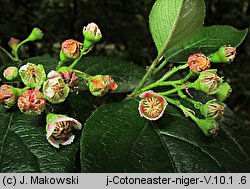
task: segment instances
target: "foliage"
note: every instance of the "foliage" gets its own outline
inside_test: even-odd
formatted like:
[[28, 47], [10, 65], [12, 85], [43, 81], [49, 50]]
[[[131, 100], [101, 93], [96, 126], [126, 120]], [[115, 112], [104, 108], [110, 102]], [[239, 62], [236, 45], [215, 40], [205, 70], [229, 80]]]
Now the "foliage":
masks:
[[[101, 38], [103, 33], [96, 24], [91, 23], [83, 28], [83, 43], [71, 39], [63, 42], [60, 50], [59, 61], [48, 55], [29, 58], [25, 60], [19, 59], [19, 53], [27, 42], [42, 39], [43, 33], [37, 28], [33, 29], [30, 35], [21, 42], [14, 40], [14, 46], [10, 44], [11, 53], [1, 47], [1, 73], [10, 65], [18, 67], [21, 77], [17, 77], [6, 72], [2, 77], [3, 84], [0, 93], [0, 101], [4, 105], [1, 109], [0, 172], [72, 172], [80, 170], [84, 172], [249, 172], [250, 153], [245, 144], [249, 139], [248, 132], [243, 131], [246, 137], [239, 136], [236, 130], [240, 123], [222, 101], [229, 97], [231, 90], [230, 85], [220, 77], [215, 69], [208, 69], [218, 63], [229, 63], [233, 61], [236, 53], [235, 48], [239, 46], [247, 35], [247, 29], [239, 30], [230, 26], [203, 26], [205, 15], [205, 2], [196, 0], [192, 1], [182, 0], [157, 0], [152, 8], [149, 18], [150, 31], [158, 53], [147, 70], [117, 58], [94, 56], [85, 57]], [[176, 66], [163, 75], [163, 70], [170, 61], [177, 62]], [[127, 97], [121, 100], [118, 98], [107, 100], [112, 94], [102, 97], [109, 92]], [[176, 73], [186, 69], [185, 75], [181, 78], [176, 79]], [[94, 103], [97, 99], [106, 105], [99, 107]], [[80, 149], [80, 161], [77, 153]], [[47, 75], [45, 79], [44, 70]]]

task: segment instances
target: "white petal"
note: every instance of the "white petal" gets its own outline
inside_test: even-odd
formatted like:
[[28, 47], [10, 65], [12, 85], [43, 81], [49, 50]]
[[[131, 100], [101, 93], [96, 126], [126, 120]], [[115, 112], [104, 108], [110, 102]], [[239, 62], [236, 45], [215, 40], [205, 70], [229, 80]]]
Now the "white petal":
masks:
[[47, 139], [52, 135], [52, 134], [56, 126], [55, 122], [51, 123], [48, 125], [47, 135], [46, 133]]
[[48, 80], [48, 84], [49, 86], [53, 85], [57, 85], [59, 83], [58, 79], [60, 78], [58, 77], [54, 78]]
[[46, 95], [50, 98], [54, 97], [55, 94], [53, 89], [49, 87], [48, 87], [45, 92]]
[[47, 74], [47, 78], [50, 79], [58, 77], [60, 77], [59, 73], [53, 70], [51, 71]]
[[52, 137], [49, 137], [48, 140], [48, 142], [56, 148], [59, 148], [59, 144], [62, 143], [58, 140], [56, 140]]
[[22, 71], [28, 70], [26, 69], [29, 67], [29, 63], [28, 63], [24, 65], [19, 68], [19, 73]]

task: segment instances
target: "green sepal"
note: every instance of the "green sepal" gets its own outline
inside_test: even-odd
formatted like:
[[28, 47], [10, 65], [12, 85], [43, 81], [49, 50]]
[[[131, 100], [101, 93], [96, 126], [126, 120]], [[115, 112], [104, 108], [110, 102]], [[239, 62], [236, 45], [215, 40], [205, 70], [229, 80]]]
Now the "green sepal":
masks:
[[59, 54], [60, 58], [60, 62], [62, 62], [63, 63], [68, 61], [72, 59], [69, 58], [69, 54], [68, 56], [64, 54], [62, 50], [60, 50], [60, 56]]
[[216, 96], [219, 100], [224, 101], [229, 97], [232, 91], [232, 89], [230, 85], [226, 82], [224, 82], [220, 84], [216, 93]]
[[198, 119], [197, 118], [196, 123], [206, 136], [213, 136], [217, 134], [218, 127], [218, 123], [213, 119]]
[[28, 41], [32, 41], [39, 40], [43, 38], [43, 34], [41, 30], [38, 28], [33, 28], [32, 32], [30, 34], [26, 40]]
[[60, 114], [48, 113], [46, 117], [46, 131], [47, 133], [49, 123], [54, 122], [57, 117], [60, 116], [64, 116]]
[[226, 46], [221, 46], [223, 47], [220, 47], [218, 51], [216, 53], [212, 54], [211, 54], [209, 58], [211, 62], [216, 63], [230, 63], [230, 61], [226, 56]]
[[92, 43], [96, 43], [100, 41], [102, 37], [102, 35], [95, 36], [94, 34], [83, 29], [83, 31], [84, 39]]

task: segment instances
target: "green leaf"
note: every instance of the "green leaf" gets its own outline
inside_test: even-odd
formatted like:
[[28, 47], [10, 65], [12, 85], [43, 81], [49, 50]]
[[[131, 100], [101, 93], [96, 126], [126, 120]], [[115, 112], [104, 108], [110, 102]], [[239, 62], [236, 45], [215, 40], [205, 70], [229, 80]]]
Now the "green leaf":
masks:
[[42, 64], [44, 67], [46, 73], [50, 72], [52, 70], [56, 70], [57, 65], [59, 60], [56, 59], [56, 58], [46, 55], [42, 56], [40, 56], [29, 58], [23, 61], [22, 60], [22, 64], [27, 64], [25, 63], [30, 62], [36, 64]]
[[228, 130], [235, 122], [220, 123], [221, 129], [217, 138], [213, 139], [205, 136], [199, 128], [193, 122], [186, 118], [175, 108], [169, 105], [167, 106], [165, 115], [158, 121], [150, 122], [145, 119], [140, 117], [138, 111], [138, 102], [135, 100], [131, 100], [104, 106], [96, 110], [87, 121], [84, 128], [81, 139], [81, 161], [82, 172], [250, 172], [249, 162], [250, 164], [250, 158], [237, 141]]
[[201, 28], [203, 24], [205, 16], [205, 4], [203, 0], [157, 0], [154, 5], [150, 14], [149, 21], [151, 33], [159, 54], [160, 54], [168, 48], [170, 48], [182, 42], [196, 34]]
[[45, 125], [45, 121], [42, 117], [34, 116], [27, 116], [19, 112], [12, 113], [2, 113], [0, 116], [0, 123], [1, 127], [0, 132], [0, 172], [74, 172], [74, 161], [78, 148], [78, 144], [75, 139], [74, 143], [68, 146], [64, 146], [59, 149], [55, 149], [46, 139]]
[[199, 33], [191, 39], [190, 40], [176, 46], [166, 51], [164, 57], [170, 61], [177, 62], [185, 62], [190, 54], [197, 53], [202, 53], [208, 56], [212, 53], [216, 52], [221, 46], [226, 45], [230, 45], [234, 47], [236, 47], [240, 45], [246, 36], [248, 31], [247, 29], [243, 30], [237, 30], [236, 28], [229, 26], [208, 26], [210, 27], [205, 27], [201, 29]]
[[119, 93], [132, 91], [137, 85], [138, 84], [145, 73], [144, 69], [138, 66], [134, 65], [122, 60], [116, 58], [106, 57], [83, 57], [79, 62], [75, 68], [85, 72], [91, 75], [95, 75], [99, 74], [106, 75], [111, 75], [114, 79], [116, 83], [117, 81], [118, 86], [117, 90], [113, 91], [115, 93]]

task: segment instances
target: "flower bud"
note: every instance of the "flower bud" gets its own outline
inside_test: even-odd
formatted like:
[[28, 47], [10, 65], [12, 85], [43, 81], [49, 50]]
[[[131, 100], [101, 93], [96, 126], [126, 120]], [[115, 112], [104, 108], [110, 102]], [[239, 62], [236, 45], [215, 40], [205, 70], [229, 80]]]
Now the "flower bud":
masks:
[[21, 95], [18, 99], [18, 106], [21, 112], [28, 115], [39, 115], [43, 112], [46, 107], [46, 100], [43, 95], [42, 93], [37, 90], [35, 90], [31, 89], [33, 90], [28, 90]]
[[219, 100], [224, 101], [229, 97], [232, 91], [232, 89], [230, 85], [226, 82], [223, 82], [223, 84], [222, 82], [218, 88], [217, 93], [216, 91], [216, 96]]
[[82, 43], [81, 43], [77, 41], [72, 39], [67, 39], [69, 40], [65, 40], [62, 44], [61, 47], [60, 56], [60, 60], [64, 62], [69, 60], [71, 59], [75, 59], [79, 57], [81, 53], [82, 47], [83, 47]]
[[32, 88], [34, 88], [38, 86], [41, 86], [46, 78], [45, 69], [44, 71], [43, 65], [36, 65], [32, 63], [28, 63], [24, 65], [19, 69], [19, 75], [20, 75], [22, 80], [24, 84]]
[[10, 37], [10, 41], [9, 39], [8, 44], [11, 48], [11, 49], [16, 50], [17, 47], [20, 42], [20, 40], [12, 37], [11, 39]]
[[32, 41], [39, 40], [43, 38], [43, 34], [41, 30], [40, 29], [35, 27], [36, 28], [33, 28], [32, 32], [30, 34], [27, 39], [28, 41]]
[[78, 77], [75, 72], [71, 69], [67, 67], [61, 67], [58, 71], [60, 75], [60, 76], [64, 81], [67, 85], [68, 83], [69, 88], [74, 89], [78, 87]]
[[196, 90], [200, 90], [210, 95], [213, 94], [215, 94], [217, 92], [219, 84], [223, 81], [222, 80], [217, 74], [217, 70], [215, 69], [210, 69], [202, 72], [201, 73], [198, 78], [194, 83], [194, 87]]
[[209, 58], [211, 62], [218, 63], [230, 63], [234, 60], [236, 53], [236, 49], [235, 47], [227, 46], [222, 46], [216, 53], [212, 54]]
[[85, 27], [83, 29], [83, 33], [85, 40], [89, 41], [93, 43], [97, 43], [102, 37], [102, 36], [101, 32], [98, 26], [94, 23], [90, 23]]
[[197, 54], [193, 54], [188, 57], [188, 64], [190, 69], [194, 72], [198, 74], [203, 71], [208, 69], [210, 66], [210, 62], [208, 58], [204, 55], [200, 53], [195, 53]]
[[144, 117], [149, 120], [156, 120], [160, 118], [163, 114], [166, 107], [168, 103], [167, 102], [161, 95], [157, 94], [152, 91], [146, 91], [140, 95], [140, 99], [141, 97], [142, 99], [139, 103], [139, 107], [138, 109], [141, 117]]
[[196, 120], [196, 122], [199, 127], [203, 132], [206, 136], [213, 136], [213, 137], [217, 136], [219, 128], [218, 123], [213, 119], [200, 119]]
[[14, 87], [13, 87], [5, 84], [0, 87], [0, 105], [1, 103], [4, 107], [9, 109], [10, 108], [15, 104], [17, 99], [17, 95]]
[[82, 126], [82, 124], [76, 120], [70, 117], [64, 115], [56, 114], [49, 113], [46, 118], [47, 123], [46, 126], [46, 130], [47, 134], [46, 135], [47, 139], [51, 145], [52, 145], [56, 148], [57, 148], [61, 147], [58, 145], [68, 145], [72, 143], [75, 137], [72, 133], [72, 129], [75, 128], [73, 129], [81, 130]]
[[106, 76], [101, 75], [97, 75], [92, 77], [88, 80], [88, 83], [89, 89], [92, 94], [92, 95], [97, 96], [102, 96], [106, 94], [109, 90], [116, 90], [118, 86], [110, 75], [104, 75]]
[[202, 115], [206, 118], [209, 118], [217, 120], [221, 119], [224, 114], [224, 110], [226, 106], [225, 104], [214, 99], [209, 101], [205, 104], [200, 107], [200, 111]]
[[43, 93], [46, 99], [50, 102], [54, 104], [62, 103], [67, 97], [69, 92], [69, 87], [65, 83], [61, 77], [56, 77], [49, 79], [44, 82], [43, 87]]
[[15, 79], [18, 75], [18, 68], [17, 68], [13, 66], [12, 67], [8, 67], [8, 68], [4, 70], [3, 74], [4, 78], [8, 79], [6, 80], [11, 80]]

